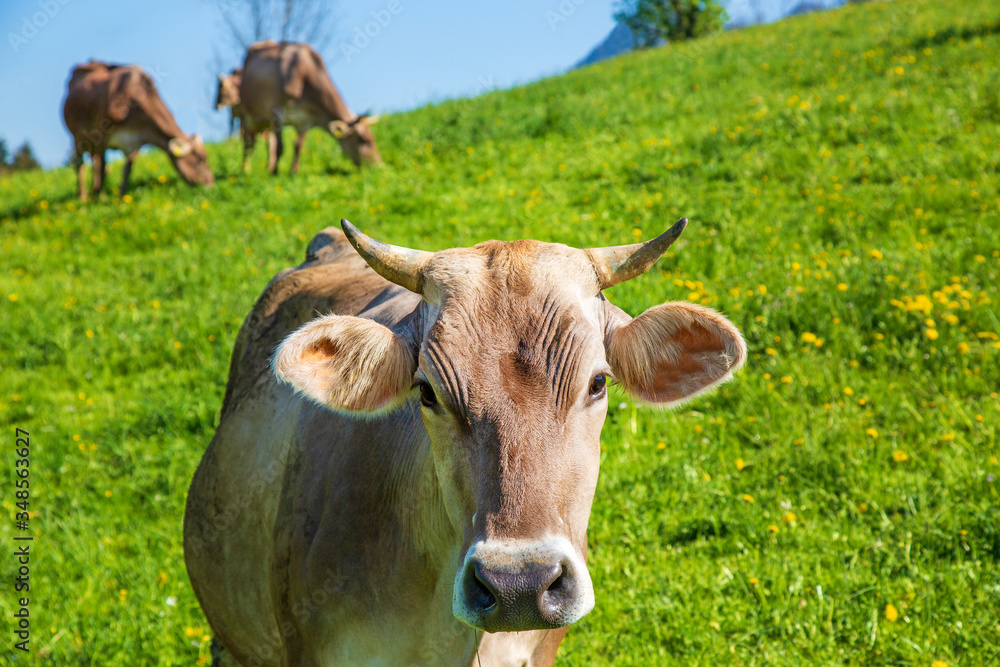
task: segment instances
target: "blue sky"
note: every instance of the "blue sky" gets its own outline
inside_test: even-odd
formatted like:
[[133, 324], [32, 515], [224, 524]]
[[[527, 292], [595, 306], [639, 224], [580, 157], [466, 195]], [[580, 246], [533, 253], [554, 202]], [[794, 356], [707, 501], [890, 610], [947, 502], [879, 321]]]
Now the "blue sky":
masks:
[[[335, 83], [352, 110], [383, 112], [411, 109], [434, 100], [474, 95], [488, 89], [510, 87], [567, 70], [612, 30], [615, 0], [356, 0], [331, 3], [337, 18], [335, 36], [323, 53]], [[62, 121], [61, 107], [71, 66], [92, 59], [139, 64], [152, 75], [165, 102], [187, 133], [199, 132], [208, 140], [224, 137], [228, 115], [213, 109], [216, 55], [213, 45], [225, 36], [218, 3], [211, 0], [173, 0], [167, 3], [126, 0], [0, 0], [0, 135], [12, 150], [28, 139], [45, 167], [65, 161], [71, 141]], [[383, 17], [391, 2], [398, 3], [390, 20], [360, 51], [347, 54], [376, 11]], [[731, 0], [732, 14], [763, 6], [769, 19], [798, 0]], [[242, 64], [235, 56], [226, 69]]]

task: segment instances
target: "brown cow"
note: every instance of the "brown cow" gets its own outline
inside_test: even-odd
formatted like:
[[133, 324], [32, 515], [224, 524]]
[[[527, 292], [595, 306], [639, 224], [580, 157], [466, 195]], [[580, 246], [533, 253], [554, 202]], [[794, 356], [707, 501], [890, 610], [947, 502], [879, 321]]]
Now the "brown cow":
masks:
[[656, 306], [634, 319], [605, 299], [601, 290], [645, 272], [683, 230], [684, 221], [645, 244], [585, 250], [534, 241], [498, 242], [432, 253], [389, 246], [365, 236], [346, 221], [310, 242], [305, 263], [276, 275], [238, 332], [219, 427], [190, 485], [184, 527], [185, 558], [194, 591], [220, 644], [221, 665], [318, 667], [327, 665], [550, 666], [567, 626], [589, 612], [596, 601], [586, 563], [587, 525], [598, 478], [600, 435], [608, 404], [606, 383], [615, 378], [629, 393], [650, 404], [674, 405], [725, 381], [743, 362], [747, 351], [737, 328], [713, 310], [681, 301]]
[[376, 123], [377, 117], [357, 116], [348, 109], [332, 82], [321, 56], [307, 44], [285, 42], [277, 43], [269, 40], [252, 45], [248, 50], [243, 67], [240, 97], [242, 107], [241, 126], [244, 143], [244, 169], [246, 169], [258, 133], [270, 129], [268, 170], [276, 175], [283, 148], [281, 129], [283, 125], [292, 125], [297, 131], [292, 169], [292, 173], [297, 173], [302, 145], [306, 132], [313, 127], [322, 127], [338, 140], [344, 152], [356, 166], [379, 164], [381, 160], [370, 125]]
[[126, 194], [132, 165], [141, 147], [150, 143], [165, 150], [183, 179], [190, 184], [211, 186], [214, 181], [202, 140], [198, 135], [190, 136], [182, 131], [161, 99], [151, 78], [139, 66], [124, 66], [92, 61], [74, 68], [68, 86], [68, 92], [63, 108], [63, 116], [74, 141], [72, 164], [77, 169], [80, 200], [87, 201], [83, 157], [84, 153], [90, 153], [93, 163], [93, 191], [96, 197], [102, 190], [106, 167], [105, 151], [109, 148], [122, 150], [126, 155], [120, 195]]

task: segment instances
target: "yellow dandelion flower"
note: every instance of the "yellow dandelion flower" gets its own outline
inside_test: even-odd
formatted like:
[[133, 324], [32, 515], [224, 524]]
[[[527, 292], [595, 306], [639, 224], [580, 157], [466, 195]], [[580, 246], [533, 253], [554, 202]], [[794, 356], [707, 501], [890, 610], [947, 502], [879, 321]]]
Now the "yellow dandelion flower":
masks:
[[842, 282], [837, 284], [836, 289], [843, 292], [848, 290], [848, 285]]
[[893, 461], [901, 463], [909, 461], [909, 457], [906, 453], [898, 449], [893, 451], [892, 455]]
[[822, 347], [824, 343], [823, 339], [817, 338], [814, 342], [814, 344], [817, 348]]
[[157, 585], [162, 586], [166, 584], [168, 580], [168, 575], [164, 572], [160, 572], [157, 576]]
[[969, 344], [963, 341], [958, 344], [957, 348], [959, 353], [964, 354], [968, 353], [971, 349]]
[[738, 458], [735, 460], [735, 464], [738, 470], [742, 471], [746, 465], [744, 460], [742, 458]]
[[776, 356], [777, 354], [777, 350], [773, 348], [766, 348], [765, 353], [770, 356]]
[[122, 201], [125, 203], [130, 203], [133, 201], [133, 197], [131, 195], [127, 194], [122, 197]]
[[931, 667], [949, 667], [948, 663], [942, 660], [936, 660], [931, 663]]
[[812, 332], [806, 332], [802, 334], [801, 338], [804, 342], [809, 343], [813, 342], [818, 338]]
[[784, 376], [779, 380], [784, 384], [790, 384], [793, 382], [793, 378], [790, 376]]
[[747, 494], [743, 494], [742, 497], [743, 500], [748, 503], [754, 503], [754, 499], [751, 495]]
[[16, 302], [19, 298], [17, 294], [16, 293], [12, 293], [8, 295], [8, 300], [12, 302]]
[[857, 509], [859, 513], [866, 513], [868, 509], [868, 507], [867, 503], [862, 503], [857, 504]]
[[884, 611], [886, 619], [891, 622], [895, 622], [899, 616], [897, 608], [891, 604], [887, 604]]
[[779, 529], [777, 525], [772, 524], [768, 526], [768, 530], [773, 533], [778, 533]]
[[879, 260], [883, 258], [883, 253], [877, 249], [873, 249], [869, 251], [869, 255], [873, 258], [877, 260]]
[[873, 428], [867, 428], [865, 431], [866, 434], [872, 438], [875, 439], [879, 436], [879, 434], [877, 430]]
[[113, 495], [111, 490], [106, 490], [104, 493], [105, 497], [106, 497], [110, 498]]
[[93, 331], [88, 329], [87, 331], [86, 329], [85, 336], [88, 338], [92, 338], [94, 337], [94, 333]]
[[926, 337], [930, 340], [937, 340], [939, 337], [939, 333], [936, 329], [930, 328], [925, 331]]
[[755, 577], [752, 577], [748, 580], [751, 585], [755, 586], [759, 584], [759, 579]]
[[853, 396], [855, 392], [854, 391], [851, 387], [847, 386], [846, 385], [843, 389], [843, 393], [848, 396]]
[[796, 514], [790, 511], [786, 511], [783, 516], [782, 520], [786, 525], [790, 525], [796, 522], [797, 518]]
[[660, 442], [658, 443], [657, 444], [657, 449], [664, 450], [666, 447], [666, 443], [664, 442]]

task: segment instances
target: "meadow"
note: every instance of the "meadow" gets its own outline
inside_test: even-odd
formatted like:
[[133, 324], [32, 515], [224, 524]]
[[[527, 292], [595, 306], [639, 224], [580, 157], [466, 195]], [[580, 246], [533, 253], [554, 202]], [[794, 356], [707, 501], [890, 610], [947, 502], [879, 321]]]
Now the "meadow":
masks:
[[[66, 168], [0, 177], [0, 421], [3, 425], [1, 663], [69, 665], [207, 665], [210, 633], [186, 578], [180, 526], [189, 481], [218, 419], [232, 345], [242, 320], [271, 276], [302, 261], [309, 238], [344, 216], [378, 239], [430, 251], [497, 239], [533, 238], [583, 247], [621, 244], [655, 236], [683, 215], [692, 221], [683, 237], [648, 274], [609, 290], [608, 297], [633, 315], [663, 301], [686, 299], [718, 308], [743, 329], [751, 354], [744, 371], [718, 391], [669, 413], [646, 409], [615, 393], [602, 438], [602, 469], [588, 537], [597, 608], [568, 632], [558, 665], [985, 665], [1000, 661], [1000, 399], [1000, 180], [1000, 11], [989, 3], [899, 0], [846, 7], [619, 58], [534, 84], [385, 117], [375, 129], [385, 168], [358, 173], [326, 134], [308, 136], [300, 176], [268, 176], [260, 146], [249, 175], [242, 173], [237, 140], [208, 146], [218, 185], [212, 190], [188, 188], [158, 152], [138, 158], [129, 197], [116, 196], [121, 164], [110, 169], [111, 192], [86, 205], [75, 201], [75, 174]], [[16, 426], [31, 433], [32, 653], [13, 660], [14, 440]]]

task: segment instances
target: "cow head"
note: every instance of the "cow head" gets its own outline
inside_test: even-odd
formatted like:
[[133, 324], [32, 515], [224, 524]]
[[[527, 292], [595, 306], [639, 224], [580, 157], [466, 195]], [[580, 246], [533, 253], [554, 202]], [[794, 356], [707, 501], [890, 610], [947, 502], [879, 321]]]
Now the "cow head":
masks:
[[315, 400], [337, 411], [369, 414], [392, 410], [410, 400], [417, 400], [430, 441], [435, 470], [448, 516], [462, 542], [453, 588], [453, 613], [459, 621], [489, 632], [552, 628], [570, 624], [590, 611], [595, 599], [586, 563], [586, 531], [598, 475], [601, 431], [607, 408], [607, 384], [615, 381], [639, 400], [661, 406], [675, 405], [724, 381], [745, 361], [746, 347], [736, 327], [717, 312], [690, 303], [674, 302], [656, 306], [634, 319], [606, 300], [600, 291], [647, 270], [684, 229], [685, 219], [659, 237], [644, 244], [584, 250], [533, 241], [485, 242], [471, 248], [428, 253], [390, 246], [371, 239], [343, 220], [348, 239], [376, 272], [424, 297], [416, 310], [393, 329], [363, 318], [330, 315], [303, 326], [280, 346], [274, 358], [275, 373]]
[[188, 184], [210, 186], [214, 184], [214, 178], [208, 163], [204, 144], [199, 134], [191, 136], [183, 135], [172, 138], [168, 141], [168, 153], [177, 170]]
[[364, 114], [351, 121], [335, 120], [330, 122], [328, 129], [333, 136], [338, 140], [344, 152], [357, 167], [381, 164], [382, 160], [376, 145], [374, 135], [370, 127], [378, 121], [379, 116], [372, 116]]
[[242, 72], [242, 68], [238, 68], [228, 75], [224, 74], [219, 74], [218, 79], [217, 97], [215, 104], [216, 109], [221, 109], [226, 106], [233, 107], [240, 104], [240, 85]]

